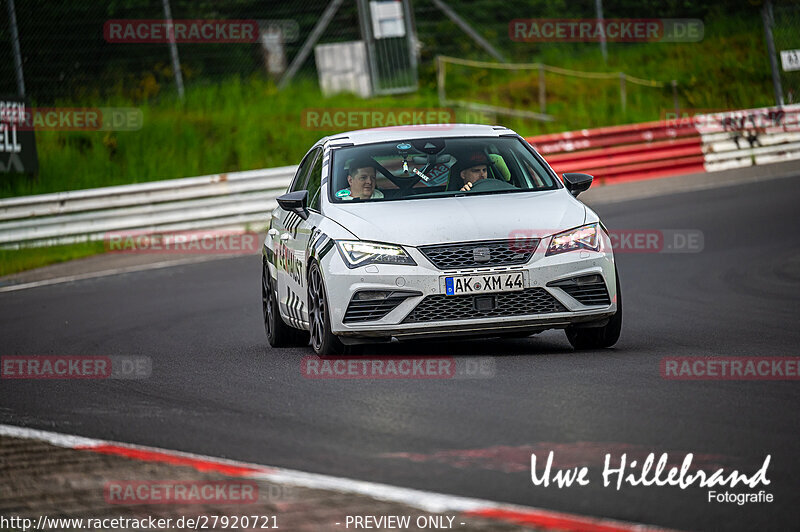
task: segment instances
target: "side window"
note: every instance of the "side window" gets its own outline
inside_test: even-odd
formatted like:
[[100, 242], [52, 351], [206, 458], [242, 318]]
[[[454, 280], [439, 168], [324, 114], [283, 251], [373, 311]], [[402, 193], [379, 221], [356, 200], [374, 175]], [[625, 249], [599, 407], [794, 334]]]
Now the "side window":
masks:
[[289, 192], [294, 192], [300, 190], [305, 190], [305, 184], [308, 173], [318, 151], [319, 150], [313, 150], [306, 155], [300, 165], [289, 190]]
[[323, 156], [319, 152], [312, 167], [309, 177], [307, 187], [309, 194], [309, 208], [319, 212], [320, 208], [321, 177], [322, 171], [322, 164]]

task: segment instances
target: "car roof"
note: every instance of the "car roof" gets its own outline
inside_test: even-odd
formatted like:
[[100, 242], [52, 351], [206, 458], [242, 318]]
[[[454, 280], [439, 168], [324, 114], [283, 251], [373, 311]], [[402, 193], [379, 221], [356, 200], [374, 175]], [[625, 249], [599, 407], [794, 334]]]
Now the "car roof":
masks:
[[433, 137], [441, 138], [464, 137], [497, 137], [503, 135], [517, 135], [514, 131], [502, 126], [495, 126], [471, 124], [431, 124], [429, 125], [407, 126], [396, 126], [357, 130], [329, 136], [322, 139], [316, 144], [321, 145], [358, 145]]

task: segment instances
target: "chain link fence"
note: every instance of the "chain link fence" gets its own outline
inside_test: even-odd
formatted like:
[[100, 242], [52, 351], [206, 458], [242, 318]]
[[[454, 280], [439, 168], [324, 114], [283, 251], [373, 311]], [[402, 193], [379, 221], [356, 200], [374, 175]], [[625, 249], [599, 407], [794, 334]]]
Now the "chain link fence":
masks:
[[[164, 0], [118, 0], [102, 2], [35, 0], [14, 0], [28, 98], [40, 105], [58, 101], [77, 101], [118, 96], [125, 99], [149, 99], [175, 95], [175, 83], [169, 43], [111, 43], [105, 38], [104, 29], [109, 20], [164, 20]], [[420, 84], [434, 91], [436, 84], [436, 56], [442, 55], [480, 60], [497, 60], [443, 12], [442, 3], [457, 14], [508, 61], [533, 62], [554, 49], [565, 56], [594, 49], [600, 58], [598, 42], [542, 43], [513, 42], [509, 37], [509, 21], [520, 18], [595, 18], [595, 0], [560, 2], [533, 0], [524, 3], [495, 0], [411, 0], [411, 12], [418, 38]], [[270, 73], [270, 58], [263, 37], [271, 22], [289, 23], [295, 29], [283, 38], [283, 68], [293, 60], [328, 6], [331, 0], [169, 0], [173, 20], [256, 20], [261, 31], [259, 42], [176, 44], [185, 86], [215, 83], [234, 77], [278, 78], [279, 74]], [[727, 8], [706, 2], [667, 2], [660, 0], [604, 0], [605, 18], [633, 18], [680, 17], [706, 19], [722, 13], [755, 14], [759, 8], [751, 3], [737, 2]], [[362, 40], [357, 1], [344, 0], [320, 38], [319, 44]], [[0, 63], [0, 94], [16, 94], [16, 85], [9, 23], [5, 8], [0, 14], [0, 52], [7, 60]], [[800, 35], [792, 21], [785, 31], [779, 27], [782, 19], [798, 18], [796, 7], [776, 7], [776, 40], [787, 39], [786, 47]], [[317, 81], [314, 54], [310, 53], [299, 69], [295, 79]], [[655, 65], [642, 65], [642, 70], [631, 74], [652, 79], [663, 79]], [[610, 58], [625, 45], [609, 43]], [[795, 102], [797, 85], [787, 82], [787, 90], [793, 86]]]
[[[40, 105], [61, 100], [78, 100], [114, 97], [148, 99], [174, 93], [175, 83], [169, 44], [164, 42], [108, 42], [108, 21], [163, 21], [165, 17], [163, 0], [121, 0], [110, 2], [15, 0], [16, 15], [27, 96]], [[254, 42], [226, 42], [176, 43], [183, 80], [186, 86], [212, 83], [235, 77], [244, 78], [255, 76], [269, 79], [268, 50], [263, 41], [268, 29], [276, 26], [284, 29], [282, 37], [284, 62], [288, 62], [298, 53], [329, 1], [288, 1], [232, 0], [223, 2], [211, 0], [169, 0], [172, 20], [233, 21], [257, 21], [259, 29], [258, 41]], [[324, 34], [324, 42], [351, 41], [361, 39], [356, 2], [343, 2]], [[0, 16], [0, 53], [6, 60], [0, 63], [0, 94], [16, 94], [17, 90], [8, 17], [4, 8]], [[300, 69], [299, 76], [316, 78], [313, 53]]]
[[785, 104], [800, 103], [800, 5], [778, 4], [773, 7], [773, 35], [782, 90]]

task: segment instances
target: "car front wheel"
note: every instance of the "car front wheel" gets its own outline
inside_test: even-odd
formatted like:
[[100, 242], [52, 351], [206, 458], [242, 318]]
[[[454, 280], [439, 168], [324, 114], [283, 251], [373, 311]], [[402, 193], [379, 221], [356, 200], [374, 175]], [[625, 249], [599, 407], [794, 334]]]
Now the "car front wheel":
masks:
[[613, 346], [618, 340], [621, 332], [622, 320], [622, 298], [618, 272], [615, 271], [617, 291], [617, 311], [609, 320], [607, 324], [601, 327], [583, 328], [572, 326], [566, 328], [566, 335], [570, 343], [574, 349], [579, 350], [599, 349]]
[[319, 356], [329, 356], [343, 354], [346, 350], [339, 338], [331, 332], [329, 308], [321, 272], [318, 264], [314, 262], [309, 269], [308, 288], [308, 302], [310, 331], [312, 348]]

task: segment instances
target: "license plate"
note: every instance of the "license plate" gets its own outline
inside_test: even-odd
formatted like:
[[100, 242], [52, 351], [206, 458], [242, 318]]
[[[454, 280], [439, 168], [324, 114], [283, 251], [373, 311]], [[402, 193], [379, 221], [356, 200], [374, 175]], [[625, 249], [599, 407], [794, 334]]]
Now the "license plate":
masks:
[[489, 274], [481, 274], [469, 276], [445, 277], [445, 292], [447, 296], [474, 294], [518, 291], [524, 289], [524, 283], [523, 272], [509, 272], [511, 273]]

